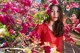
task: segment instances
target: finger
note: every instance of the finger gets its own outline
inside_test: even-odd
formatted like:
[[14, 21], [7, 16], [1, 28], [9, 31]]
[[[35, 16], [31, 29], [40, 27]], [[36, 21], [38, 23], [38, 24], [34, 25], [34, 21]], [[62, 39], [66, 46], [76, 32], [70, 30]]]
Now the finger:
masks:
[[32, 36], [33, 39], [36, 39], [34, 38], [36, 37]]
[[30, 38], [33, 43], [34, 39], [32, 38]]
[[34, 37], [32, 38], [36, 40], [36, 36], [32, 36]]
[[36, 42], [37, 41], [39, 40], [35, 37], [37, 36], [33, 36], [33, 38]]

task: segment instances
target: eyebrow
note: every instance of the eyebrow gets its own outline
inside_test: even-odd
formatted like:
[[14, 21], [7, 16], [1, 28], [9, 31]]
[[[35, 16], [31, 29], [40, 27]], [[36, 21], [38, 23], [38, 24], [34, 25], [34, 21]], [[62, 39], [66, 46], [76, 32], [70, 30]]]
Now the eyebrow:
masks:
[[[54, 11], [54, 9], [50, 10], [53, 11]], [[56, 10], [59, 11], [59, 9]]]

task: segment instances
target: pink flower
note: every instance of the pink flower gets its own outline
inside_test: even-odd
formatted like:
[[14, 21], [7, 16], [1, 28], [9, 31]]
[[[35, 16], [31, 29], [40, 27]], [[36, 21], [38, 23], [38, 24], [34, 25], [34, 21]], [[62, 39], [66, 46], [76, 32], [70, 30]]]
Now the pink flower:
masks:
[[68, 3], [64, 1], [63, 0], [63, 4], [66, 5]]
[[21, 2], [21, 0], [17, 0], [17, 2]]
[[32, 20], [32, 16], [28, 15], [26, 18], [31, 22]]
[[14, 20], [11, 15], [5, 15], [4, 18], [5, 16], [4, 24], [8, 26], [11, 26], [15, 24]]
[[3, 6], [2, 12], [8, 13], [6, 12], [10, 9], [9, 8], [13, 7], [13, 3], [11, 2], [7, 2], [9, 3], [4, 3]]
[[80, 28], [75, 28], [75, 31], [80, 34]]
[[11, 28], [9, 28], [8, 30], [10, 34], [13, 34], [11, 35], [15, 34], [15, 31]]
[[75, 30], [76, 26], [78, 25], [79, 21], [78, 19], [74, 19], [73, 21], [72, 19], [73, 23], [72, 30]]
[[70, 32], [70, 28], [68, 24], [67, 23], [64, 27], [64, 33], [68, 34]]
[[79, 8], [79, 3], [75, 3], [75, 8]]
[[7, 13], [8, 9], [7, 7], [3, 7], [2, 12], [3, 12]]
[[65, 34], [64, 32], [64, 40], [69, 43], [71, 43], [74, 47], [76, 43], [73, 38], [70, 38], [72, 37], [68, 34]]
[[67, 3], [66, 10], [69, 11], [70, 9], [70, 7]]
[[33, 23], [32, 22], [31, 26], [34, 27], [37, 25]]
[[15, 7], [13, 7], [12, 6], [11, 11], [15, 13], [20, 11], [19, 10], [19, 9]]
[[72, 14], [73, 19], [76, 19], [77, 18], [76, 14]]
[[3, 6], [7, 8], [9, 8], [9, 5], [7, 3], [3, 3]]
[[47, 8], [46, 10], [46, 14], [50, 14], [50, 8]]
[[23, 5], [24, 3], [24, 6], [30, 6], [31, 4], [31, 0], [23, 0], [21, 1]]
[[27, 33], [29, 26], [27, 23], [22, 23], [22, 28], [21, 33]]
[[23, 16], [26, 14], [27, 10], [25, 8], [21, 8], [20, 12], [22, 15]]
[[3, 7], [2, 12], [8, 13], [6, 12], [10, 9], [9, 8], [13, 7], [13, 3], [11, 2], [7, 2], [9, 3], [3, 3]]
[[46, 53], [50, 53], [50, 51], [51, 47], [49, 46], [45, 46], [43, 47]]
[[8, 43], [6, 42], [4, 42], [2, 48], [8, 47]]
[[79, 4], [77, 3], [72, 3], [71, 1], [70, 6], [72, 8], [78, 8], [79, 6]]
[[18, 3], [14, 3], [17, 8], [19, 7], [20, 9], [20, 3], [16, 2]]
[[31, 5], [34, 7], [39, 7], [40, 5], [40, 3], [36, 2], [35, 2]]
[[76, 29], [73, 31], [75, 31], [80, 34], [80, 26], [74, 28]]
[[32, 53], [39, 53], [36, 51], [32, 50]]
[[[73, 23], [75, 23], [79, 22], [79, 20], [77, 20], [77, 18], [76, 14], [72, 14], [72, 17], [70, 18]], [[76, 21], [77, 22], [75, 22], [75, 21]]]
[[56, 0], [49, 0], [52, 4], [57, 5], [60, 3]]
[[71, 1], [70, 6], [72, 8], [74, 8], [75, 7], [75, 3], [72, 3]]
[[38, 12], [38, 9], [34, 8], [33, 8], [29, 11], [32, 12], [34, 14]]
[[33, 31], [29, 33], [30, 37], [36, 36], [37, 39], [40, 39], [40, 35], [35, 31]]
[[76, 24], [73, 24], [72, 29], [73, 30], [75, 30]]
[[75, 23], [77, 25], [79, 22], [78, 18], [77, 20], [76, 18], [74, 21], [74, 25]]
[[44, 7], [45, 9], [48, 8], [48, 4], [44, 4]]
[[4, 15], [0, 15], [0, 22], [4, 23], [5, 17], [4, 19]]
[[9, 7], [13, 7], [13, 3], [9, 1], [7, 4]]

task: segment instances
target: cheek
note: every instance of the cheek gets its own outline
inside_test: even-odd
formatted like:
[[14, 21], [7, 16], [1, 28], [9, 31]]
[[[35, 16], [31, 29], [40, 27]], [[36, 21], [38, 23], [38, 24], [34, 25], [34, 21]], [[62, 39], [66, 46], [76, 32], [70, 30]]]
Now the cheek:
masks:
[[57, 13], [56, 12], [55, 17], [59, 17], [59, 13]]
[[49, 15], [52, 17], [54, 17], [54, 14], [52, 13]]
[[53, 15], [52, 15], [50, 15], [50, 19], [52, 19], [53, 21], [54, 17]]

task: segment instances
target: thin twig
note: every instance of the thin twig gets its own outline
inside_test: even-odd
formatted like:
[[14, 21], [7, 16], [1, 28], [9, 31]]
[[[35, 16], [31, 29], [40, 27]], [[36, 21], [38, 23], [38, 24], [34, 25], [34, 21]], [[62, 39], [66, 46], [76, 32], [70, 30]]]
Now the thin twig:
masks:
[[32, 2], [30, 8], [29, 8], [27, 13], [25, 14], [23, 19], [22, 22], [24, 22], [25, 21], [27, 16], [28, 16], [28, 14], [30, 11], [32, 7], [32, 5], [35, 0], [32, 0]]

